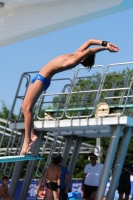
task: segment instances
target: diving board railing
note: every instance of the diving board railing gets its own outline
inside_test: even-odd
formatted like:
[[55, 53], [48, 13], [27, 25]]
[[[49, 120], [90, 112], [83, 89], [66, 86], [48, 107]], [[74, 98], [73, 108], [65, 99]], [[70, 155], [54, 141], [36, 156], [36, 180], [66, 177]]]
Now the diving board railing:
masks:
[[[80, 108], [81, 107], [82, 107], [86, 101], [87, 95], [85, 94], [91, 93], [91, 95], [93, 91], [93, 97], [97, 98], [97, 94], [99, 94], [99, 90], [102, 86], [103, 80], [105, 75], [103, 66], [100, 65], [95, 68], [102, 68], [102, 75], [99, 76], [101, 77], [91, 76], [81, 77], [77, 77], [79, 72], [79, 71], [75, 73], [71, 86], [70, 84], [68, 89], [68, 85], [65, 85], [63, 88], [62, 92], [57, 93], [49, 93], [43, 94], [41, 95], [45, 97], [44, 98], [43, 104], [44, 106], [48, 103], [53, 103], [54, 107], [56, 107], [56, 110], [62, 109], [62, 114], [61, 112], [60, 116], [58, 112], [55, 112], [56, 119], [62, 119], [65, 117], [69, 118], [69, 116], [67, 116], [67, 111], [68, 107], [72, 105], [73, 107], [77, 107], [79, 103]], [[48, 97], [52, 97], [53, 99], [57, 97], [57, 101], [49, 102], [46, 100], [44, 100]], [[78, 89], [79, 85], [82, 86], [83, 83], [83, 88], [85, 88], [85, 89], [81, 91], [77, 91], [77, 87]], [[85, 79], [89, 80], [90, 84], [86, 83], [88, 82], [80, 82], [80, 80], [83, 81], [81, 80]], [[43, 120], [45, 120], [45, 115], [43, 118], [38, 115], [38, 119]], [[93, 88], [94, 84], [95, 82], [95, 90], [93, 89], [94, 90], [90, 89]], [[94, 101], [96, 108], [97, 102], [98, 101]], [[76, 79], [79, 79], [79, 83], [76, 82]], [[85, 71], [85, 68], [81, 68], [79, 69], [84, 69]], [[75, 92], [75, 88], [76, 86], [76, 90]], [[78, 114], [80, 114], [79, 112]], [[69, 91], [66, 91], [67, 90]], [[88, 118], [88, 115], [87, 116]]]
[[[0, 144], [0, 148], [3, 149], [4, 149], [5, 146], [6, 148], [5, 152], [2, 151], [2, 153], [4, 157], [9, 156], [15, 156], [19, 154], [21, 145], [22, 143], [22, 138], [23, 134], [15, 129], [12, 129], [12, 130], [8, 128], [9, 124], [11, 121], [15, 122], [15, 123], [23, 118], [21, 110], [19, 105], [18, 114], [15, 116], [14, 112], [16, 108], [19, 104], [17, 102], [18, 99], [22, 99], [20, 100], [22, 101], [24, 97], [30, 83], [30, 76], [26, 73], [27, 74], [23, 73], [21, 77], [18, 85], [14, 99], [7, 119], [5, 122], [1, 120], [0, 121], [1, 127]], [[11, 176], [14, 166], [15, 163], [8, 163], [4, 162], [0, 164], [0, 170], [3, 171], [6, 176]], [[21, 86], [23, 85], [23, 95], [20, 95]]]

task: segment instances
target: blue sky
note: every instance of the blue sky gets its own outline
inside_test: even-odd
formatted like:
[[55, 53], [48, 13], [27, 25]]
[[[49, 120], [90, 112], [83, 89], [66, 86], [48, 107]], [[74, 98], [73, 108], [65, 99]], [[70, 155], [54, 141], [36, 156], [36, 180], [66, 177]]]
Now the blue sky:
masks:
[[[101, 64], [105, 66], [111, 63], [133, 61], [133, 9], [129, 9], [129, 10], [98, 19], [84, 23], [68, 28], [47, 34], [27, 40], [10, 45], [0, 48], [0, 104], [3, 101], [9, 109], [11, 107], [21, 74], [28, 71], [38, 71], [49, 61], [53, 58], [57, 56], [62, 54], [74, 52], [82, 43], [91, 38], [99, 39], [104, 40], [110, 41], [116, 44], [121, 50], [117, 53], [111, 53], [107, 51], [101, 52], [97, 54], [96, 59], [96, 64]], [[69, 71], [63, 73], [63, 77], [69, 77]], [[53, 84], [51, 87], [50, 91], [56, 92], [56, 89]], [[54, 78], [62, 77], [62, 74], [57, 74]], [[60, 87], [58, 84], [58, 90]], [[90, 74], [93, 72], [89, 72]]]

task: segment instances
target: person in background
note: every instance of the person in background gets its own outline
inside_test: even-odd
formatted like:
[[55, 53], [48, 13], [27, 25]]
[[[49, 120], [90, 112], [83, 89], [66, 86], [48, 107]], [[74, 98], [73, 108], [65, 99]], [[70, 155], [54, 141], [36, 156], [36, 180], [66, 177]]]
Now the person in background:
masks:
[[100, 182], [101, 174], [102, 176], [103, 167], [104, 165], [100, 163], [96, 163], [97, 157], [94, 153], [91, 153], [89, 154], [91, 163], [87, 164], [84, 169], [83, 180], [82, 184], [82, 188], [84, 195], [85, 199], [90, 200], [95, 200], [96, 193]]
[[5, 175], [2, 179], [2, 185], [0, 187], [0, 197], [2, 197], [2, 200], [15, 200], [15, 199], [9, 196], [8, 191], [8, 184], [9, 178], [6, 176]]
[[124, 193], [125, 195], [125, 196], [124, 200], [128, 200], [129, 198], [130, 193], [131, 189], [131, 185], [130, 176], [133, 175], [133, 165], [129, 163], [129, 161], [128, 156], [126, 156], [122, 170], [119, 181], [119, 184], [117, 189], [118, 189], [119, 196], [119, 200], [123, 200]]
[[45, 184], [40, 182], [42, 181], [38, 180], [38, 184], [36, 188], [37, 196], [37, 197], [42, 198], [44, 198], [45, 197], [46, 189], [44, 186], [44, 185]]
[[45, 200], [52, 200], [54, 196], [54, 200], [59, 200], [60, 186], [61, 182], [60, 180], [61, 174], [61, 170], [60, 166], [61, 162], [60, 158], [56, 157], [54, 158], [53, 159], [53, 165], [48, 167], [44, 174], [43, 180], [44, 186], [45, 187], [46, 185], [46, 193]]

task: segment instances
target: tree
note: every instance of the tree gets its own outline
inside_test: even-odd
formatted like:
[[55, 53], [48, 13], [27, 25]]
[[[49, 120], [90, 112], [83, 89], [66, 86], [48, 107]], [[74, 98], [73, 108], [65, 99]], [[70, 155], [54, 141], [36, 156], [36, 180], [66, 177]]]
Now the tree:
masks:
[[2, 108], [0, 112], [0, 118], [5, 119], [7, 119], [8, 118], [9, 110], [6, 106], [4, 102], [2, 102]]

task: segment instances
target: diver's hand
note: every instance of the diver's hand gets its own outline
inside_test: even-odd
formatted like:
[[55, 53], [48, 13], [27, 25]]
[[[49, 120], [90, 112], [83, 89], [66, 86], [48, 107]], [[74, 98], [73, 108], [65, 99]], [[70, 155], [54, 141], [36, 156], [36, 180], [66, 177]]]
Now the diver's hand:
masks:
[[108, 42], [107, 45], [107, 49], [111, 52], [118, 52], [119, 50], [119, 49], [115, 44]]

